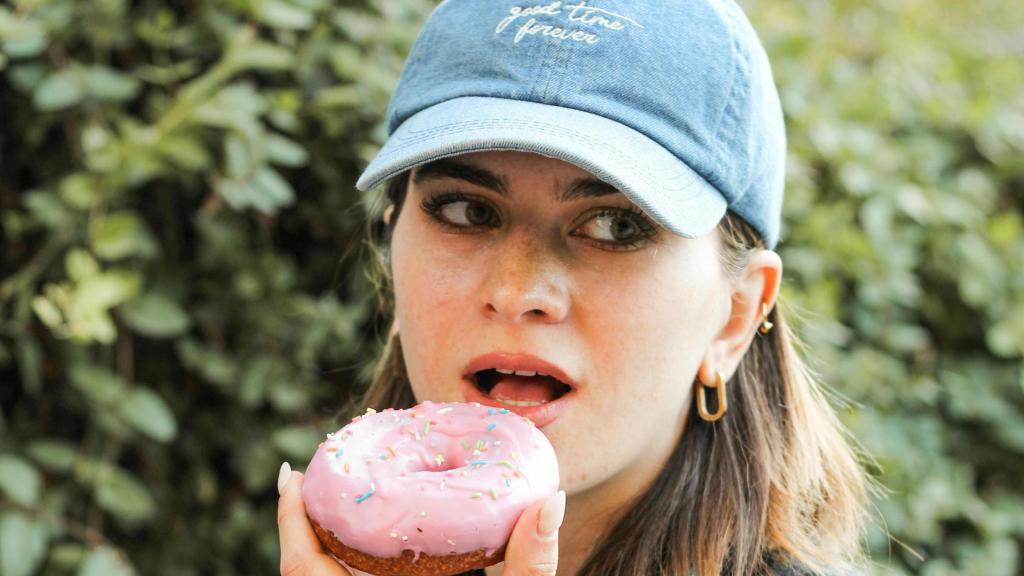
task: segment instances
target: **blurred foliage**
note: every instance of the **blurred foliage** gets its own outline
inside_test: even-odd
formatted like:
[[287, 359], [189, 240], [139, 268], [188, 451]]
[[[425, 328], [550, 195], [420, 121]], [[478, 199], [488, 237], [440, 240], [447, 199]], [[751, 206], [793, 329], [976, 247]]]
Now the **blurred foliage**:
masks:
[[[0, 574], [276, 574], [275, 474], [282, 459], [303, 464], [350, 394], [364, 385], [382, 333], [363, 271], [364, 201], [353, 183], [384, 138], [382, 118], [402, 61], [433, 0], [193, 0], [189, 2], [17, 0], [0, 6], [0, 278]], [[1015, 575], [1024, 567], [1024, 267], [1024, 3], [984, 2], [747, 0], [743, 2], [769, 51], [787, 115], [790, 149], [783, 243], [785, 309], [794, 313], [815, 371], [852, 403], [840, 415], [876, 462], [871, 470], [892, 493], [877, 500], [879, 520], [869, 539], [878, 574]]]

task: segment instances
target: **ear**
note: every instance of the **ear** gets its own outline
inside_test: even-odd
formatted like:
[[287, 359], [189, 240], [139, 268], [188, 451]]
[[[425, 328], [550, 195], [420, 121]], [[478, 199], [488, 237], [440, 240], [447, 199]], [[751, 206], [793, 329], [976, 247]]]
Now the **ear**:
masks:
[[383, 214], [383, 220], [386, 226], [390, 226], [390, 222], [394, 209], [394, 204], [390, 204], [385, 210]]
[[704, 384], [715, 384], [715, 371], [721, 371], [726, 380], [731, 378], [762, 323], [762, 302], [767, 303], [767, 309], [771, 310], [776, 303], [782, 276], [782, 260], [776, 252], [762, 249], [755, 253], [733, 287], [727, 320], [711, 342], [698, 372], [698, 377]]

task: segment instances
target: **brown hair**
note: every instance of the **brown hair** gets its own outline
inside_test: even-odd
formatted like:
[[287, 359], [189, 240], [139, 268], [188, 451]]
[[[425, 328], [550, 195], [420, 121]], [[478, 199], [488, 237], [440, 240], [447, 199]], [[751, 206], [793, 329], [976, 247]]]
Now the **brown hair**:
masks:
[[[868, 479], [857, 458], [858, 454], [821, 388], [795, 351], [794, 337], [777, 307], [768, 317], [775, 329], [755, 338], [730, 382], [728, 414], [714, 423], [699, 418], [693, 405], [682, 437], [667, 463], [649, 489], [640, 494], [616, 524], [609, 527], [581, 569], [580, 575], [720, 575], [740, 576], [770, 572], [770, 562], [781, 559], [798, 564], [815, 573], [856, 568], [864, 559], [862, 548]], [[408, 408], [416, 403], [403, 363], [400, 335], [389, 334], [374, 369], [371, 384], [354, 407], [353, 413], [367, 409]], [[395, 208], [388, 225], [371, 218], [369, 232], [372, 255], [369, 276], [377, 290], [381, 313], [390, 325], [394, 297], [388, 256], [391, 235], [404, 202], [409, 174], [407, 170], [386, 184], [387, 201]], [[725, 269], [734, 277], [743, 270], [753, 252], [765, 245], [755, 230], [730, 211], [719, 225], [722, 239], [720, 252]]]

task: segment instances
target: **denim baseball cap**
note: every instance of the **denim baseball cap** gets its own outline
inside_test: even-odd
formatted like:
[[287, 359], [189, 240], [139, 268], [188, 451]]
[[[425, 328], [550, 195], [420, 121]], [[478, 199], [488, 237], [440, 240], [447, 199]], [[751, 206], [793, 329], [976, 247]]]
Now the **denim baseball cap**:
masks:
[[666, 229], [684, 237], [697, 238], [711, 231], [729, 208], [753, 226], [772, 249], [778, 241], [786, 155], [786, 132], [781, 107], [765, 50], [745, 14], [733, 0], [580, 0], [541, 2], [514, 0], [445, 0], [431, 13], [414, 42], [387, 109], [387, 140], [356, 183], [361, 192], [409, 168], [444, 157], [483, 150], [517, 150], [537, 153], [572, 163], [615, 187]]

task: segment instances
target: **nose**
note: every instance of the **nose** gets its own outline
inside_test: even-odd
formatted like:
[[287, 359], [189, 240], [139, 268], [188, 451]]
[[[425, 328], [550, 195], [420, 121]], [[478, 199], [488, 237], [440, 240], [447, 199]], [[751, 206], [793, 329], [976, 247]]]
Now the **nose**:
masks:
[[503, 245], [503, 249], [497, 250], [491, 263], [484, 293], [486, 297], [485, 314], [492, 318], [511, 323], [517, 323], [534, 318], [551, 323], [564, 320], [569, 312], [571, 300], [568, 277], [556, 256], [545, 250], [539, 238], [520, 237], [515, 239], [509, 238]]

